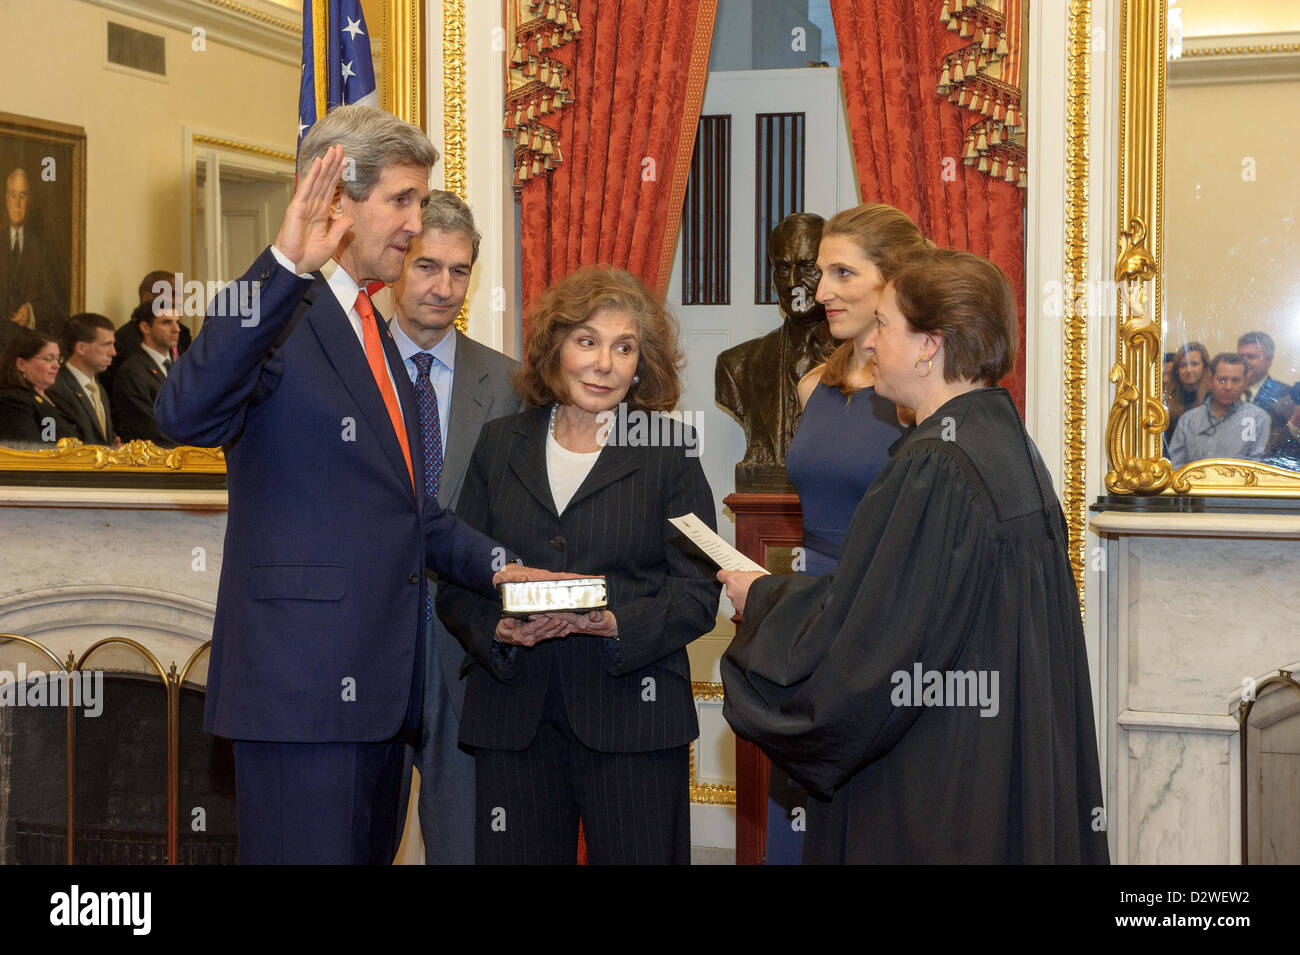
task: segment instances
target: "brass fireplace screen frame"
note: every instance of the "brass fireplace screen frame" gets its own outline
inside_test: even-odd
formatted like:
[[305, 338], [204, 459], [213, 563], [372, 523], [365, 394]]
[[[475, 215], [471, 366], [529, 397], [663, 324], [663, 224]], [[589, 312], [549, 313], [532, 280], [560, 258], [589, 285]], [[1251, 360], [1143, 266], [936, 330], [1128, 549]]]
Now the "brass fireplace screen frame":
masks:
[[[190, 672], [203, 655], [210, 652], [211, 640], [194, 651], [178, 673], [175, 662], [166, 671], [154, 654], [140, 643], [124, 637], [108, 638], [95, 642], [76, 659], [70, 650], [66, 664], [62, 662], [50, 649], [34, 639], [14, 634], [0, 633], [0, 644], [11, 641], [32, 647], [65, 674], [84, 672], [86, 662], [101, 648], [114, 645], [129, 647], [145, 659], [161, 681], [167, 696], [167, 794], [168, 822], [167, 831], [168, 865], [178, 865], [179, 849], [179, 801], [180, 711], [181, 691]], [[66, 758], [67, 864], [75, 865], [76, 727], [72, 697], [69, 693], [66, 708]]]
[[1257, 685], [1253, 694], [1243, 698], [1238, 707], [1240, 764], [1241, 849], [1241, 865], [1250, 865], [1248, 853], [1250, 840], [1248, 807], [1250, 803], [1249, 749], [1247, 735], [1250, 713], [1262, 692], [1273, 686], [1289, 687], [1300, 695], [1300, 685], [1288, 670], [1278, 670], [1277, 675], [1264, 680]]

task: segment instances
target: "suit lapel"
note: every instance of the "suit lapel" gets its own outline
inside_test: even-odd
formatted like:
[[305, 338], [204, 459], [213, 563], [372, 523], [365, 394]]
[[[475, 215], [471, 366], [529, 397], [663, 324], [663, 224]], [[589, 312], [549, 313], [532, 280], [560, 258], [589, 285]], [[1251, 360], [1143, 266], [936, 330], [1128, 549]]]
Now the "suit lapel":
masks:
[[570, 501], [566, 509], [573, 507], [586, 498], [637, 470], [641, 464], [636, 449], [608, 444], [602, 450], [594, 465]]
[[[349, 320], [322, 277], [308, 289], [305, 298], [314, 299], [305, 316], [322, 346], [326, 356], [378, 439], [390, 462], [408, 484], [407, 468], [383, 398], [368, 364], [363, 346], [358, 340]], [[403, 394], [401, 384], [405, 379], [408, 391], [410, 386], [397, 356], [395, 378], [400, 402]], [[403, 404], [409, 443], [414, 409], [413, 399]], [[396, 351], [389, 337], [385, 344], [385, 352], [392, 368]], [[416, 474], [417, 496], [422, 493], [420, 474]], [[418, 444], [410, 444], [414, 467]], [[381, 341], [388, 337], [381, 331]]]
[[515, 428], [516, 438], [510, 454], [509, 465], [523, 485], [548, 512], [558, 517], [546, 468], [545, 456], [546, 438], [549, 421], [550, 407], [530, 409], [519, 421]]
[[478, 352], [469, 339], [458, 331], [452, 330], [457, 337], [449, 417], [450, 421], [446, 424], [446, 449], [439, 499], [445, 507], [456, 499], [463, 481], [471, 454], [490, 411], [490, 401], [484, 399], [482, 384], [490, 372], [479, 360]]
[[[554, 515], [558, 515], [550, 490], [550, 482], [546, 467], [546, 443], [549, 424], [550, 407], [531, 410], [516, 428], [516, 433], [521, 436], [512, 452], [510, 466], [536, 499]], [[635, 471], [641, 466], [637, 449], [615, 445], [611, 442], [603, 448], [593, 467], [566, 506], [566, 512], [586, 498]], [[623, 429], [613, 434], [626, 433], [624, 422], [618, 421], [614, 427]]]

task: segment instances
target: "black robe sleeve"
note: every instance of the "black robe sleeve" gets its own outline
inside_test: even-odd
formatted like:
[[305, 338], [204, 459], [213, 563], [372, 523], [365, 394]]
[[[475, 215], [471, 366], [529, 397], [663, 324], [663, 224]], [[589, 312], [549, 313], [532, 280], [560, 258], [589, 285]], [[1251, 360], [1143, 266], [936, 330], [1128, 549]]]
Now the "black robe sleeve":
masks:
[[893, 705], [894, 674], [911, 673], [917, 660], [929, 671], [951, 668], [981, 610], [980, 595], [991, 557], [984, 517], [972, 511], [975, 501], [947, 455], [921, 453], [895, 457], [869, 489], [850, 524], [837, 574], [821, 578], [786, 576], [762, 578], [751, 587], [742, 623], [721, 664], [725, 693], [724, 716], [739, 736], [755, 741], [771, 758], [812, 791], [828, 795], [857, 771], [892, 748], [922, 711], [917, 707]]

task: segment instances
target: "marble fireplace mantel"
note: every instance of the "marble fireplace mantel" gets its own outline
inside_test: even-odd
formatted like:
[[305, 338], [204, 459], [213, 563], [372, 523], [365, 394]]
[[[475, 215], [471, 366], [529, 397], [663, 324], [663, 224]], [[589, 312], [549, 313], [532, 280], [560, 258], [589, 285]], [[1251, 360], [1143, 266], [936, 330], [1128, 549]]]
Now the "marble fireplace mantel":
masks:
[[[225, 534], [226, 492], [209, 490], [66, 488], [2, 486], [0, 494], [0, 632], [30, 637], [48, 646], [60, 660], [82, 653], [96, 641], [110, 637], [128, 637], [146, 646], [166, 669], [174, 662], [179, 668], [210, 636]], [[127, 659], [118, 652], [112, 659]]]
[[1100, 554], [1104, 599], [1101, 632], [1101, 737], [1106, 748], [1106, 788], [1113, 861], [1124, 863], [1239, 863], [1241, 858], [1241, 773], [1238, 710], [1244, 681], [1260, 682], [1300, 660], [1300, 515], [1271, 508], [1255, 512], [1162, 513], [1109, 510], [1093, 514], [1091, 526], [1104, 545]]

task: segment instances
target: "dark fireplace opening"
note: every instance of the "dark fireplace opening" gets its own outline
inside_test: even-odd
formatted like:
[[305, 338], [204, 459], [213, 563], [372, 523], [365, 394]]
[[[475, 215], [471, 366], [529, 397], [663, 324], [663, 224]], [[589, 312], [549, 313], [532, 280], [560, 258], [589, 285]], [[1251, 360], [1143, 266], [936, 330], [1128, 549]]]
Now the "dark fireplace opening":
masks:
[[[128, 671], [102, 671], [97, 707], [81, 706], [72, 710], [73, 779], [68, 781], [68, 710], [60, 706], [0, 706], [0, 860], [7, 864], [55, 864], [67, 862], [68, 804], [74, 804], [74, 861], [79, 864], [166, 864], [168, 860], [169, 774], [168, 688], [158, 676]], [[204, 688], [196, 683], [177, 688], [178, 734], [176, 782], [177, 860], [180, 864], [230, 864], [236, 861], [236, 828], [233, 757], [229, 741], [202, 732]], [[37, 681], [54, 682], [42, 675], [23, 682], [28, 695]]]

